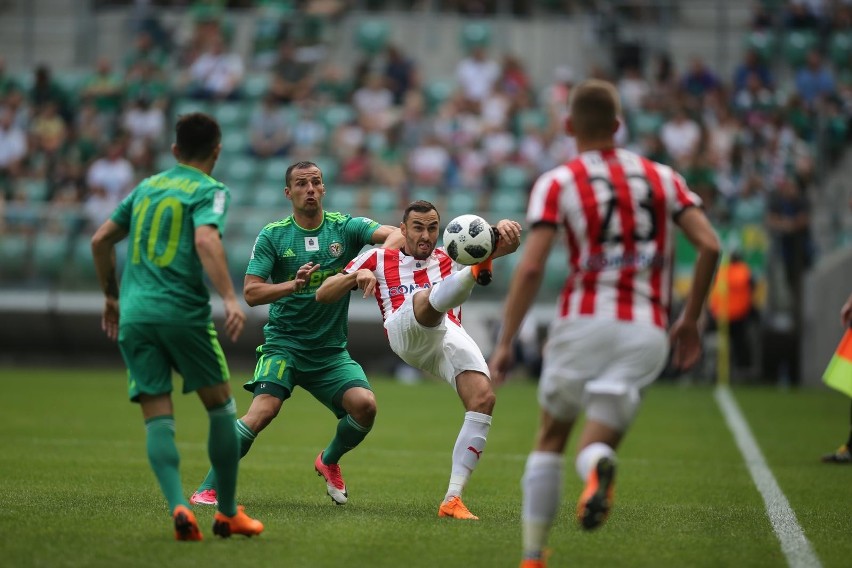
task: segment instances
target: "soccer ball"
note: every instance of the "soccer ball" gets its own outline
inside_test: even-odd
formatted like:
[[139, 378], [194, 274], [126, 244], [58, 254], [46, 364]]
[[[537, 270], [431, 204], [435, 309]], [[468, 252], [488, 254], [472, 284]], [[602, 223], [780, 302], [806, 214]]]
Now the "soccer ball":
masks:
[[485, 220], [476, 215], [466, 214], [457, 217], [451, 220], [444, 231], [443, 239], [444, 249], [452, 260], [464, 265], [475, 265], [487, 259], [492, 253], [496, 245], [496, 234]]

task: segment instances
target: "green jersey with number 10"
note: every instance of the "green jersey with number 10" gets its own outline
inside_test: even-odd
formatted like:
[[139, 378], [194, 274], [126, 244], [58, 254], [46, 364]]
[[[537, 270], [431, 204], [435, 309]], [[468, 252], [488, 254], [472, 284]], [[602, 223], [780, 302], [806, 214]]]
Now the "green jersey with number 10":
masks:
[[120, 287], [120, 323], [153, 323], [205, 325], [211, 320], [209, 291], [204, 281], [202, 264], [195, 248], [195, 228], [205, 225], [213, 225], [222, 233], [230, 200], [230, 192], [226, 186], [197, 169], [183, 164], [143, 180], [118, 206], [110, 219], [128, 231], [129, 242], [126, 261]]

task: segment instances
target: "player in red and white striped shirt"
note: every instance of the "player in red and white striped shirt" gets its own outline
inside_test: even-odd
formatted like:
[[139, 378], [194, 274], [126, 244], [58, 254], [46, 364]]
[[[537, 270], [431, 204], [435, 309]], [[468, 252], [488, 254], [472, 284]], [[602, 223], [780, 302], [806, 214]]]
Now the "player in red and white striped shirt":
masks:
[[[673, 169], [614, 146], [614, 134], [618, 127], [618, 95], [612, 84], [592, 79], [575, 88], [566, 130], [576, 138], [580, 156], [541, 175], [532, 190], [527, 217], [531, 230], [506, 300], [502, 333], [489, 364], [496, 385], [503, 381], [512, 361], [511, 343], [541, 284], [544, 267], [559, 228], [564, 228], [571, 271], [558, 300], [557, 315], [550, 329], [539, 390], [542, 417], [536, 446], [528, 459], [523, 479], [524, 567], [543, 567], [541, 554], [559, 506], [564, 450], [577, 416], [585, 409], [586, 416], [575, 467], [586, 484], [578, 504], [578, 520], [585, 529], [597, 528], [604, 521], [611, 505], [615, 468], [615, 451], [638, 410], [641, 389], [654, 381], [666, 363], [671, 341], [674, 366], [687, 367], [695, 363], [701, 353], [697, 322], [720, 254], [717, 235], [699, 206], [700, 200]], [[672, 327], [670, 340], [666, 336], [675, 224], [679, 225], [698, 252], [693, 281], [683, 314]]]
[[[405, 243], [400, 250], [389, 248], [367, 250], [351, 261], [343, 272], [327, 279], [316, 292], [317, 302], [334, 302], [355, 288], [362, 290], [365, 298], [372, 294], [378, 302], [391, 348], [405, 363], [444, 379], [455, 388], [466, 409], [464, 421], [454, 447], [449, 487], [437, 514], [442, 517], [477, 520], [461, 500], [461, 492], [482, 454], [490, 427], [495, 400], [487, 365], [480, 349], [461, 325], [461, 304], [469, 297], [481, 271], [490, 267], [490, 263], [469, 267], [454, 263], [442, 248], [436, 248], [440, 223], [439, 213], [431, 203], [417, 200], [405, 209], [401, 230]], [[521, 227], [516, 221], [502, 220], [494, 226], [499, 236], [498, 243], [492, 258], [514, 252], [519, 247]]]

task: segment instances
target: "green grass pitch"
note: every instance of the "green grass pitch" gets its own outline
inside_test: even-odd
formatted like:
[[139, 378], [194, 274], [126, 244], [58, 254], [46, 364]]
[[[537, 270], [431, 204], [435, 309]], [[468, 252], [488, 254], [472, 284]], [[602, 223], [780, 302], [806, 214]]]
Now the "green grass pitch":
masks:
[[[451, 450], [464, 412], [455, 394], [445, 384], [429, 381], [412, 386], [374, 378], [380, 412], [368, 440], [341, 461], [350, 496], [347, 506], [333, 506], [312, 462], [331, 437], [336, 420], [303, 390], [286, 403], [277, 420], [261, 434], [241, 466], [238, 493], [240, 502], [267, 526], [260, 538], [215, 539], [211, 533], [212, 508], [195, 507], [206, 538], [202, 543], [175, 543], [166, 506], [146, 460], [143, 423], [138, 408], [126, 401], [124, 371], [7, 368], [0, 371], [0, 565], [11, 567], [89, 567], [222, 566], [468, 568], [517, 566], [520, 555], [520, 479], [538, 420], [534, 384], [518, 381], [499, 389], [494, 421], [484, 456], [465, 492], [465, 502], [482, 520], [476, 523], [438, 519], [437, 508], [448, 482]], [[580, 531], [572, 514], [581, 488], [573, 467], [573, 444], [566, 465], [563, 507], [551, 538], [551, 566], [781, 567], [787, 565], [763, 504], [709, 387], [688, 387], [659, 383], [649, 389], [639, 417], [621, 449], [615, 508], [607, 525], [593, 534]], [[848, 426], [849, 398], [826, 390], [780, 391], [774, 388], [734, 388], [734, 394], [773, 473], [824, 567], [848, 567], [852, 553], [852, 467], [823, 465], [817, 458], [841, 442]], [[174, 397], [184, 485], [187, 497], [207, 472], [205, 415], [195, 395]], [[238, 388], [238, 412], [246, 411], [250, 397]]]

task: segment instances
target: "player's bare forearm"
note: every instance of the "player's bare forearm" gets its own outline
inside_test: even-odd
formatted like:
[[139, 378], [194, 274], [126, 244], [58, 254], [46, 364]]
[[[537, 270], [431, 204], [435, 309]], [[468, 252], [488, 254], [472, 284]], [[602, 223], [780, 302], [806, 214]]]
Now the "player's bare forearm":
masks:
[[381, 244], [383, 248], [399, 249], [403, 248], [405, 241], [400, 228], [387, 225], [383, 225], [375, 231], [371, 240], [372, 244]]
[[703, 306], [710, 288], [720, 255], [721, 246], [717, 235], [709, 221], [702, 211], [696, 208], [691, 208], [681, 214], [678, 219], [678, 223], [684, 231], [687, 237], [696, 248], [698, 253], [693, 273], [692, 285], [686, 301], [682, 317], [686, 318], [692, 321], [697, 321], [701, 314]]
[[349, 274], [340, 273], [326, 279], [316, 291], [315, 298], [317, 302], [329, 304], [339, 300], [350, 292], [356, 285], [357, 271]]
[[248, 305], [253, 307], [259, 305], [270, 304], [284, 297], [291, 295], [296, 291], [294, 282], [292, 281], [277, 283], [269, 283], [255, 276], [247, 275], [244, 284], [243, 295]]
[[111, 220], [107, 220], [94, 234], [91, 241], [91, 247], [94, 263], [101, 288], [107, 298], [118, 298], [119, 292], [118, 281], [116, 276], [115, 245], [128, 235], [127, 231]]
[[218, 294], [226, 301], [232, 301], [237, 299], [228, 270], [226, 256], [217, 227], [205, 226], [196, 228], [195, 237], [195, 247], [204, 270]]

